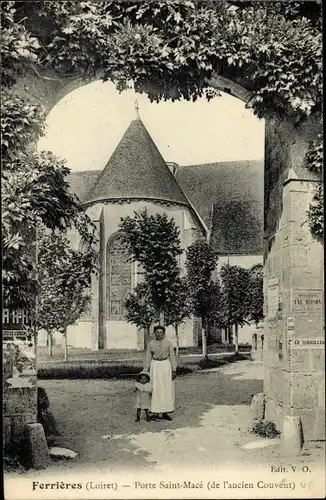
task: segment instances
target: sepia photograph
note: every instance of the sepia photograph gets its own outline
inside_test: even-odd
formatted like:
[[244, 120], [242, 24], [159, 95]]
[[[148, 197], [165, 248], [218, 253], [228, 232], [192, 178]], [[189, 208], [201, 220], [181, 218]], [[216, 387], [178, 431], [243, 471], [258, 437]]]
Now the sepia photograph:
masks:
[[4, 496], [6, 500], [303, 499], [325, 497], [325, 390], [322, 19], [321, 0], [85, 0], [1, 1], [2, 312]]

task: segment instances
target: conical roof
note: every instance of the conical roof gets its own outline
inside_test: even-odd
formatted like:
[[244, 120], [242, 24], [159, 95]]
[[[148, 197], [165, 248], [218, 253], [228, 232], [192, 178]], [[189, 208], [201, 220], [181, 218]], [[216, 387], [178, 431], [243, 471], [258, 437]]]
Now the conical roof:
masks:
[[85, 204], [108, 200], [141, 199], [152, 199], [185, 205], [189, 207], [189, 203], [170, 170], [166, 164], [148, 132], [140, 119], [136, 119], [132, 122], [103, 170], [99, 175], [86, 196]]

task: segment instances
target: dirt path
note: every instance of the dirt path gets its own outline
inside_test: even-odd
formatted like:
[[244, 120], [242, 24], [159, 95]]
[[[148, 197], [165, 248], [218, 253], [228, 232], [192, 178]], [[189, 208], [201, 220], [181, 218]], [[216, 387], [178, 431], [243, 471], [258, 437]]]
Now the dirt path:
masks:
[[[78, 463], [99, 465], [103, 462], [116, 466], [128, 464], [132, 467], [150, 467], [157, 464], [155, 449], [160, 450], [158, 442], [167, 440], [172, 452], [172, 442], [178, 438], [178, 444], [173, 454], [182, 454], [181, 448], [188, 455], [190, 443], [189, 433], [200, 436], [200, 430], [211, 421], [218, 421], [218, 435], [224, 439], [228, 429], [234, 434], [233, 426], [230, 420], [230, 411], [225, 409], [234, 406], [232, 413], [237, 423], [239, 419], [239, 412], [243, 414], [244, 424], [247, 420], [249, 405], [253, 394], [262, 391], [262, 379], [239, 380], [231, 374], [225, 374], [219, 370], [212, 373], [201, 373], [181, 377], [176, 380], [177, 408], [172, 422], [145, 422], [135, 423], [133, 381], [96, 380], [60, 381], [50, 380], [42, 381], [41, 385], [47, 390], [62, 437], [57, 441], [58, 445], [67, 447], [79, 453], [79, 457], [70, 464], [76, 468]], [[206, 448], [192, 438], [191, 437], [191, 447]], [[112, 436], [105, 439], [101, 436]]]
[[[263, 390], [262, 374], [262, 366], [248, 361], [241, 361], [207, 373], [198, 373], [181, 377], [176, 380], [177, 408], [172, 422], [145, 422], [135, 423], [133, 381], [96, 380], [60, 381], [50, 380], [42, 381], [42, 386], [47, 389], [61, 435], [56, 444], [74, 450], [79, 454], [77, 458], [68, 462], [59, 462], [55, 467], [70, 469], [122, 470], [127, 468], [163, 470], [167, 467], [182, 465], [191, 467], [196, 465], [214, 467], [244, 464], [248, 466], [260, 463], [279, 463], [286, 462], [286, 458], [280, 457], [279, 440], [275, 439], [270, 447], [246, 450], [243, 446], [262, 439], [248, 432], [250, 402], [253, 395]], [[323, 455], [323, 447], [309, 445], [298, 460], [302, 463], [318, 462]]]

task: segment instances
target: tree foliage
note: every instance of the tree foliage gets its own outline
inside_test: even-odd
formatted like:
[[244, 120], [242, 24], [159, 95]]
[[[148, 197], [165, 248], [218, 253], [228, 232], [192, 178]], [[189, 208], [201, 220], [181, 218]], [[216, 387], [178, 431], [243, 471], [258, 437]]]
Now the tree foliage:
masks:
[[190, 296], [191, 307], [193, 314], [197, 317], [201, 318], [203, 327], [206, 330], [210, 319], [214, 313], [215, 293], [215, 284], [212, 278], [212, 274], [216, 267], [218, 258], [212, 247], [205, 240], [200, 240], [195, 242], [187, 248], [186, 255], [186, 263], [188, 287]]
[[[323, 238], [324, 230], [324, 215], [323, 182], [323, 178], [322, 181], [315, 190], [312, 203], [310, 205], [308, 213], [309, 217], [309, 224], [313, 233]], [[310, 143], [308, 151], [306, 155], [306, 167], [311, 171], [316, 173], [322, 177], [323, 175], [323, 135], [319, 133], [315, 140]]]
[[36, 268], [36, 237], [37, 227], [44, 227], [50, 230], [59, 229], [63, 231], [74, 227], [90, 245], [96, 240], [94, 230], [78, 199], [69, 193], [69, 187], [66, 179], [69, 172], [63, 161], [46, 151], [36, 152], [33, 144], [44, 131], [45, 114], [43, 107], [16, 93], [14, 85], [18, 77], [32, 65], [39, 62], [39, 51], [42, 45], [37, 38], [29, 33], [23, 22], [18, 22], [16, 17], [22, 5], [16, 2], [1, 2], [1, 55], [2, 59], [1, 74], [2, 107], [1, 124], [2, 192], [3, 297], [7, 307], [34, 308], [35, 298], [39, 289]]
[[185, 322], [185, 320], [191, 316], [191, 305], [189, 293], [188, 283], [186, 277], [178, 277], [170, 289], [171, 295], [165, 311], [165, 321], [168, 326], [170, 325], [174, 327], [176, 338], [176, 354], [178, 358], [179, 352], [179, 328], [181, 324]]
[[138, 213], [135, 212], [134, 217], [126, 217], [121, 220], [120, 228], [124, 235], [124, 239], [133, 260], [141, 264], [144, 269], [144, 278], [149, 288], [154, 306], [160, 313], [164, 313], [167, 306], [171, 301], [172, 296], [172, 288], [179, 275], [180, 271], [178, 261], [178, 257], [182, 252], [180, 246], [179, 231], [175, 224], [174, 219], [168, 219], [166, 214], [162, 214], [149, 215], [146, 210]]
[[263, 307], [264, 303], [263, 286], [263, 273], [262, 268], [257, 272], [250, 272], [249, 277], [250, 279], [249, 283], [248, 296], [248, 319], [251, 321], [255, 321], [256, 325], [264, 316]]
[[129, 295], [125, 302], [126, 313], [125, 318], [127, 321], [143, 329], [149, 333], [151, 325], [159, 320], [159, 314], [152, 300], [151, 291], [145, 281], [141, 283], [137, 284], [133, 292], [129, 294]]
[[[258, 114], [274, 110], [304, 115], [321, 109], [322, 89], [321, 11], [317, 4], [313, 5], [312, 14], [297, 2], [216, 2], [167, 0], [143, 2], [94, 2], [44, 2], [37, 12], [40, 24], [44, 26], [51, 22], [52, 34], [38, 37], [44, 49], [44, 63], [63, 71], [102, 72], [104, 78], [116, 81], [124, 88], [131, 79], [135, 84], [137, 91], [146, 92], [153, 99], [195, 99], [206, 91], [209, 79], [215, 74], [241, 80], [241, 84], [253, 93], [252, 106]], [[24, 9], [17, 17], [25, 15]]]
[[222, 302], [223, 306], [223, 311], [226, 323], [226, 324], [231, 326], [237, 324], [241, 326], [245, 324], [250, 313], [249, 310], [249, 293], [251, 284], [249, 271], [239, 266], [232, 266], [228, 264], [224, 264], [221, 269], [220, 275], [221, 279], [221, 286], [223, 298]]
[[183, 277], [184, 278], [178, 277], [171, 288], [171, 298], [166, 308], [165, 316], [166, 324], [174, 327], [177, 333], [178, 328], [186, 319], [190, 317], [191, 313], [191, 309], [189, 293], [187, 278]]
[[73, 325], [88, 308], [91, 298], [88, 292], [91, 284], [92, 274], [96, 271], [97, 259], [96, 252], [92, 246], [86, 244], [80, 251], [72, 248], [71, 243], [64, 233], [57, 231], [46, 231], [44, 227], [39, 239], [38, 270], [39, 291], [37, 305], [37, 327], [51, 333], [58, 330], [66, 335], [68, 326]]

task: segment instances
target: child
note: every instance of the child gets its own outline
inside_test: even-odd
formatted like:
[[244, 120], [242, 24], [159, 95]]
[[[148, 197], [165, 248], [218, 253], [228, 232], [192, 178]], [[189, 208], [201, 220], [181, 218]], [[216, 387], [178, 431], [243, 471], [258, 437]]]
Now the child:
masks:
[[134, 392], [136, 392], [136, 404], [137, 412], [135, 421], [138, 422], [140, 421], [141, 410], [144, 410], [146, 415], [146, 420], [149, 421], [150, 419], [149, 411], [150, 405], [150, 397], [152, 390], [152, 386], [150, 383], [150, 377], [147, 371], [142, 371], [137, 376], [135, 385]]

